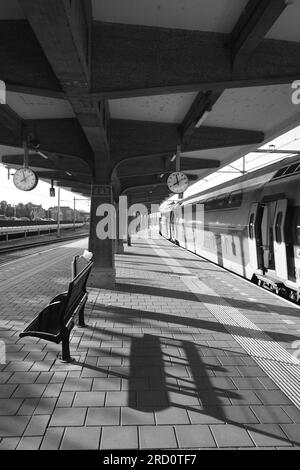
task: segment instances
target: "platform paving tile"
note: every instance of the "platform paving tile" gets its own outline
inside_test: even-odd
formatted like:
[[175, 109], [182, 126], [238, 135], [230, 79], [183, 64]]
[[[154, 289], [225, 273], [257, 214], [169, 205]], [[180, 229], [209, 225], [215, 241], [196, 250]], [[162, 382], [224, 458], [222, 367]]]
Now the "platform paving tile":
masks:
[[279, 390], [256, 390], [255, 393], [259, 399], [263, 404], [270, 405], [288, 405], [292, 403], [289, 399], [284, 393]]
[[209, 426], [205, 425], [176, 425], [175, 430], [178, 440], [179, 448], [216, 448], [216, 443], [210, 430]]
[[119, 378], [95, 378], [93, 382], [92, 389], [92, 391], [120, 391], [121, 389], [121, 379]]
[[105, 398], [105, 393], [103, 392], [76, 392], [72, 407], [91, 407], [104, 406]]
[[[172, 400], [171, 394], [170, 394], [165, 390], [163, 385], [161, 385], [160, 390], [146, 391], [140, 391], [134, 392], [137, 398], [136, 402], [138, 407], [155, 407], [164, 408], [168, 406]], [[134, 396], [131, 398], [134, 399]]]
[[262, 383], [265, 389], [270, 390], [277, 390], [278, 388], [276, 384], [268, 377], [261, 377], [257, 380]]
[[17, 384], [1, 384], [0, 387], [0, 398], [10, 398], [18, 386]]
[[281, 406], [281, 407], [287, 415], [291, 418], [294, 423], [300, 423], [300, 410], [296, 408], [296, 407], [292, 405], [287, 405], [289, 406], [283, 405], [285, 406]]
[[56, 427], [54, 428], [49, 428], [47, 429], [42, 441], [40, 448], [40, 450], [58, 450], [60, 446], [60, 445], [65, 428], [63, 427]]
[[190, 424], [189, 416], [188, 415], [187, 410], [181, 408], [175, 407], [169, 407], [165, 409], [160, 411], [156, 411], [155, 414], [156, 422], [158, 425], [171, 424]]
[[1, 440], [0, 441], [0, 451], [3, 450], [15, 450], [20, 440], [20, 438], [16, 438], [12, 437], [13, 438], [4, 438]]
[[86, 426], [99, 426], [116, 425], [120, 425], [120, 413], [121, 407], [96, 407], [94, 408], [92, 407], [88, 409], [86, 421]]
[[[53, 374], [53, 372], [40, 372], [35, 382], [36, 383], [40, 383], [49, 384], [52, 378]], [[54, 381], [53, 383], [55, 383]]]
[[22, 451], [31, 450], [38, 450], [40, 446], [42, 439], [42, 437], [24, 436], [23, 436], [17, 446], [16, 450], [24, 450]]
[[237, 390], [239, 391], [235, 394], [236, 395], [231, 397], [231, 401], [233, 405], [258, 405], [262, 403], [260, 396], [257, 396], [260, 391], [255, 392], [251, 390]]
[[13, 395], [13, 397], [18, 398], [37, 398], [42, 396], [46, 388], [46, 384], [20, 384], [17, 388]]
[[58, 408], [63, 407], [71, 407], [74, 400], [75, 394], [77, 392], [72, 391], [64, 392], [65, 391], [61, 392], [59, 397], [56, 403], [56, 407]]
[[249, 435], [246, 429], [241, 426], [229, 424], [221, 425], [211, 425], [210, 429], [212, 432], [218, 447], [222, 448], [229, 447], [253, 447], [254, 444]]
[[0, 416], [4, 416], [15, 415], [19, 409], [21, 405], [23, 400], [21, 399], [0, 399]]
[[110, 426], [106, 427], [103, 427], [102, 431], [100, 447], [101, 450], [112, 449], [123, 449], [121, 450], [130, 449], [138, 449], [138, 431], [136, 426]]
[[128, 407], [121, 407], [121, 425], [155, 425], [155, 418], [153, 408], [149, 408], [145, 407], [141, 409], [136, 409]]
[[33, 415], [41, 399], [42, 398], [27, 398], [25, 399], [24, 399], [22, 404], [18, 411], [17, 410], [17, 415], [26, 416], [28, 416]]
[[101, 431], [101, 427], [67, 427], [63, 436], [60, 448], [62, 450], [91, 450], [98, 449], [100, 440]]
[[15, 437], [22, 436], [31, 417], [29, 416], [2, 416], [0, 422], [0, 437]]
[[25, 362], [19, 362], [15, 361], [13, 362], [9, 362], [5, 368], [5, 371], [8, 372], [24, 372], [28, 371], [33, 367], [34, 363], [33, 361], [28, 362], [24, 361]]
[[6, 372], [0, 371], [0, 385], [5, 383], [8, 382], [9, 378], [11, 377], [13, 373], [8, 371], [9, 372]]
[[93, 379], [89, 378], [68, 377], [65, 381], [63, 385], [62, 391], [65, 392], [90, 391], [92, 386], [92, 380]]
[[[129, 393], [131, 392], [127, 391], [109, 391], [107, 392], [106, 393], [106, 397], [105, 406], [109, 407], [110, 406], [128, 406], [129, 402], [130, 402], [132, 407], [136, 405], [136, 392]], [[100, 392], [94, 392], [97, 393], [102, 393]]]
[[33, 416], [32, 416], [28, 425], [26, 428], [24, 435], [27, 436], [43, 436], [47, 428], [48, 423], [50, 419], [50, 415], [35, 415]]
[[140, 426], [139, 429], [140, 441], [140, 445], [141, 449], [174, 449], [178, 448], [177, 440], [173, 426], [162, 426], [158, 427], [152, 426]]
[[290, 423], [293, 421], [284, 410], [280, 406], [268, 405], [262, 405], [258, 406], [254, 405], [250, 405], [252, 410], [257, 417], [260, 423], [270, 424]]
[[40, 373], [36, 372], [15, 372], [10, 378], [7, 383], [10, 384], [10, 383], [15, 384], [33, 384], [37, 379]]
[[194, 406], [188, 409], [187, 410], [190, 420], [192, 424], [223, 424], [225, 418], [221, 408], [214, 406], [205, 406], [204, 408], [199, 406]]
[[259, 423], [258, 419], [253, 412], [250, 406], [241, 406], [234, 405], [230, 406], [223, 406], [219, 411], [220, 414], [227, 423], [238, 424], [242, 424]]
[[47, 385], [43, 394], [43, 397], [54, 398], [59, 397], [63, 384], [61, 383], [50, 383], [52, 384], [47, 384]]
[[233, 377], [231, 379], [235, 385], [239, 390], [265, 390], [266, 387], [263, 384], [260, 379], [253, 377]]
[[254, 425], [249, 429], [249, 433], [255, 443], [257, 447], [265, 446], [263, 447], [273, 446], [271, 447], [278, 446], [292, 446], [290, 440], [279, 426], [275, 424], [257, 424], [259, 425]]
[[292, 441], [294, 445], [300, 445], [300, 424], [283, 424], [280, 426], [288, 438]]
[[87, 408], [56, 408], [53, 413], [50, 421], [49, 426], [82, 426], [85, 420]]
[[35, 416], [36, 415], [51, 415], [55, 407], [57, 402], [57, 398], [51, 397], [42, 397], [39, 401], [34, 411]]

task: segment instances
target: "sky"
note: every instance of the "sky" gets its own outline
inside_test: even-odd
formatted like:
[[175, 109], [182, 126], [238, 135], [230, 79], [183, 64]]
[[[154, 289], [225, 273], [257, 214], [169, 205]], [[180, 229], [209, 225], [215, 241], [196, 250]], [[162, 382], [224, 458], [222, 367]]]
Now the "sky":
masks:
[[[50, 207], [57, 206], [58, 202], [57, 197], [58, 192], [56, 187], [56, 197], [49, 197], [49, 192], [50, 184], [40, 180], [37, 186], [34, 190], [27, 192], [19, 190], [14, 186], [12, 175], [8, 178], [8, 170], [2, 165], [0, 165], [0, 201], [4, 200], [13, 205], [15, 205], [21, 202], [25, 204], [28, 202], [32, 202], [34, 204], [42, 204], [43, 208], [47, 209]], [[77, 194], [61, 189], [60, 200], [61, 198], [61, 206], [68, 206], [72, 208], [74, 207], [74, 195], [75, 197], [75, 209], [89, 212], [89, 208], [90, 202], [81, 195]], [[14, 170], [10, 170], [13, 175]]]

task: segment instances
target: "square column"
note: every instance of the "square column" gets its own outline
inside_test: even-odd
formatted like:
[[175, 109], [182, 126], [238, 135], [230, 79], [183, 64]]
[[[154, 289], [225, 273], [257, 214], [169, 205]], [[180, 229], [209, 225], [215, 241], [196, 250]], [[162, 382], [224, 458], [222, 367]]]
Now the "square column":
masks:
[[108, 288], [113, 288], [115, 285], [115, 278], [116, 276], [114, 258], [116, 239], [116, 211], [113, 203], [112, 188], [111, 184], [93, 184], [91, 194], [90, 236], [89, 237], [89, 249], [93, 254], [93, 259], [94, 265], [88, 281], [89, 287]]

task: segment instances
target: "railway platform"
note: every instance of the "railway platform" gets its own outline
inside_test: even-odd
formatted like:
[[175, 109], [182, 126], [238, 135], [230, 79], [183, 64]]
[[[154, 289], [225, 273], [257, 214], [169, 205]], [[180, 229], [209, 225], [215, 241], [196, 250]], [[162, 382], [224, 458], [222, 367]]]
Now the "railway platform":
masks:
[[0, 276], [0, 335], [6, 349], [6, 359], [0, 367], [0, 449], [103, 449], [300, 449], [300, 363], [297, 356], [300, 343], [300, 312], [299, 307], [161, 238], [147, 239], [135, 238], [122, 255], [116, 255], [117, 283], [114, 289], [90, 289], [86, 312], [87, 328], [74, 328], [71, 341], [71, 353], [76, 361], [68, 365], [57, 360], [60, 347], [34, 338], [19, 339], [19, 334], [35, 315], [53, 296], [64, 290], [70, 278], [70, 268], [72, 257], [86, 248], [87, 240], [76, 241], [53, 248], [46, 248], [27, 256], [2, 264]]

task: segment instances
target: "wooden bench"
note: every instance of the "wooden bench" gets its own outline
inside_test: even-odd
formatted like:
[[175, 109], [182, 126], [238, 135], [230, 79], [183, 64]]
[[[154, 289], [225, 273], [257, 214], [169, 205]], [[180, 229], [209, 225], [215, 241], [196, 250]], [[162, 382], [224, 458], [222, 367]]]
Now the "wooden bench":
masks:
[[35, 337], [58, 344], [62, 341], [62, 353], [61, 357], [64, 362], [72, 362], [69, 343], [70, 333], [74, 325], [74, 318], [78, 313], [78, 325], [84, 327], [84, 309], [88, 296], [86, 289], [87, 282], [93, 263], [89, 262], [84, 269], [80, 271], [70, 283], [67, 292], [62, 293], [53, 298], [49, 304], [39, 313], [23, 332], [18, 335], [22, 338], [27, 336]]

